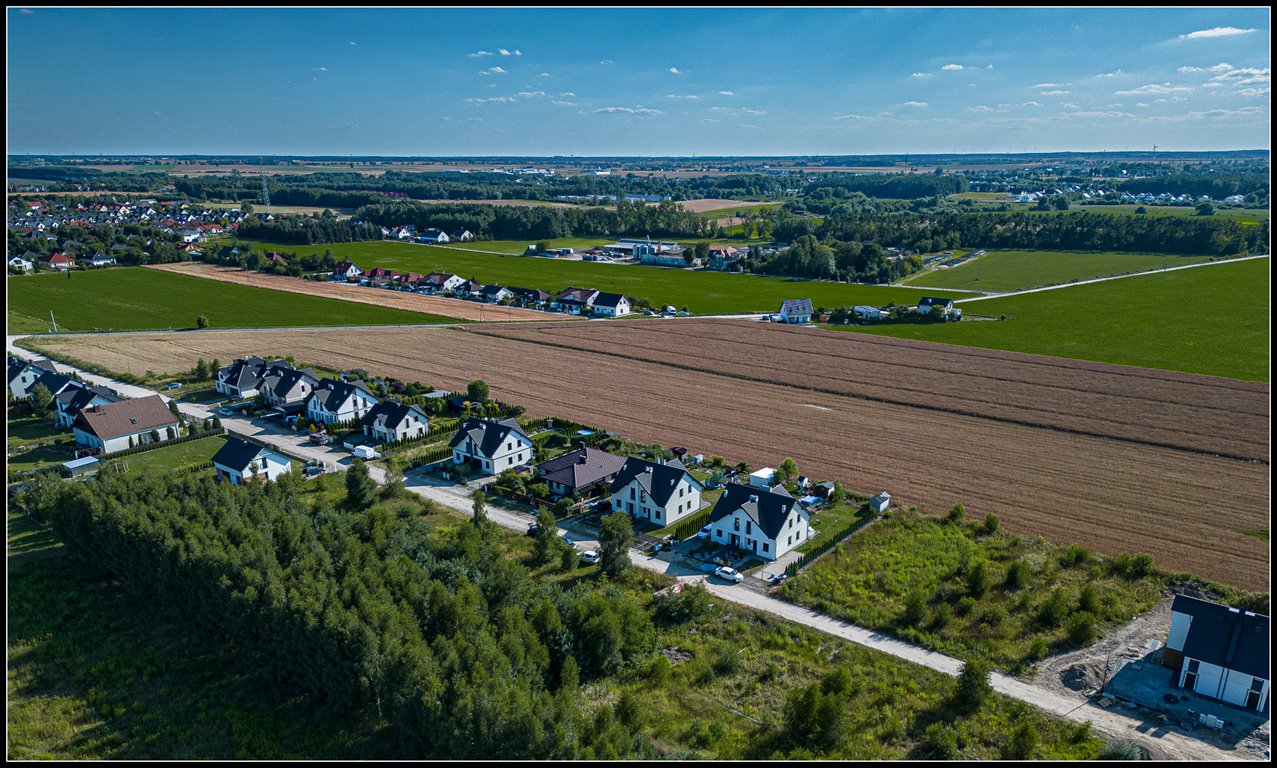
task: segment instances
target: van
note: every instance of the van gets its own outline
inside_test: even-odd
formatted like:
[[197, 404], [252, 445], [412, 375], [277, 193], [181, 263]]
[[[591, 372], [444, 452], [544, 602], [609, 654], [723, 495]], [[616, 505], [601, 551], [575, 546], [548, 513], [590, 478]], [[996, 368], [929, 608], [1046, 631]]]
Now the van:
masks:
[[378, 453], [369, 446], [363, 445], [358, 445], [353, 448], [353, 454], [357, 457], [366, 460], [377, 459]]

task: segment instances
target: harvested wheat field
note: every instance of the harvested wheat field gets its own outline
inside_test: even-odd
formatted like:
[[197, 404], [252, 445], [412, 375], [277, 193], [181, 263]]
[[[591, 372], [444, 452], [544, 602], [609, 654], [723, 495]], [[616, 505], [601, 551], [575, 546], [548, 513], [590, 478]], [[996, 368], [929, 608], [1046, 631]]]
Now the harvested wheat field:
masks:
[[342, 283], [306, 281], [301, 279], [195, 262], [179, 262], [147, 266], [150, 268], [219, 281], [302, 294], [325, 297], [475, 321], [553, 321], [579, 318], [533, 310], [397, 291], [378, 289]]
[[705, 212], [749, 206], [766, 205], [780, 206], [773, 201], [749, 201], [707, 198], [685, 201], [678, 203], [686, 210], [692, 212]]
[[1149, 551], [1164, 570], [1185, 571], [1250, 589], [1268, 589], [1268, 384], [935, 344], [723, 320], [659, 321], [381, 330], [372, 344], [367, 330], [235, 332], [71, 337], [44, 343], [53, 349], [114, 368], [187, 369], [200, 357], [292, 353], [298, 360], [334, 368], [356, 367], [454, 390], [483, 377], [501, 399], [525, 405], [532, 414], [565, 416], [645, 442], [659, 442], [768, 467], [791, 455], [806, 475], [835, 479], [864, 493], [889, 490], [896, 500], [939, 514], [960, 500], [974, 517], [996, 512], [1006, 528], [1104, 552]]

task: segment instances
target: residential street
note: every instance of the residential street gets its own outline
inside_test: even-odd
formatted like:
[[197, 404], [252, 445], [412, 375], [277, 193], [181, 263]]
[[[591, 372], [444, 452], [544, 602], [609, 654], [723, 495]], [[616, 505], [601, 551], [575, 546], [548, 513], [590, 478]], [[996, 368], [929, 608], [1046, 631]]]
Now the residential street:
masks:
[[[1179, 726], [1141, 718], [1118, 705], [1108, 710], [1090, 702], [1082, 693], [1068, 694], [996, 673], [991, 678], [996, 691], [1077, 723], [1091, 721], [1096, 732], [1110, 739], [1130, 739], [1146, 747], [1154, 759], [1177, 760], [1266, 760], [1269, 746], [1245, 741], [1242, 750], [1200, 727], [1188, 736]], [[761, 591], [729, 583], [689, 565], [681, 555], [665, 551], [655, 556], [632, 548], [629, 557], [636, 566], [690, 583], [702, 583], [714, 595], [953, 676], [960, 672], [961, 661], [772, 597]], [[351, 457], [346, 451], [309, 443], [304, 433], [292, 432], [273, 423], [223, 416], [221, 422], [228, 432], [275, 444], [284, 452], [298, 458], [321, 461], [329, 472], [348, 468]], [[446, 482], [420, 469], [405, 474], [405, 487], [412, 492], [466, 516], [472, 516], [471, 492], [494, 480], [488, 477], [462, 484]], [[489, 503], [486, 510], [489, 521], [524, 534], [532, 517], [525, 513], [503, 509]], [[143, 397], [159, 393], [79, 371], [87, 382], [106, 385], [132, 397]], [[597, 544], [579, 524], [565, 523], [569, 536], [579, 551]], [[211, 416], [211, 410], [203, 406], [183, 403], [178, 408], [198, 420]], [[9, 336], [9, 351], [27, 360], [38, 356], [14, 346]], [[369, 473], [379, 483], [385, 483], [385, 472], [372, 465]], [[77, 370], [58, 363], [59, 372]]]

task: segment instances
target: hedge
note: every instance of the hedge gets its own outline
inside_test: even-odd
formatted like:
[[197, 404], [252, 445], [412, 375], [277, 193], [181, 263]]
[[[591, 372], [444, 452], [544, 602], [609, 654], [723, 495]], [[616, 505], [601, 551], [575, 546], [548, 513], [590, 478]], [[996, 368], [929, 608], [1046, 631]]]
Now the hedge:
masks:
[[99, 460], [108, 460], [157, 449], [169, 446], [213, 436], [222, 435], [226, 433], [225, 427], [219, 427], [209, 430], [203, 430], [178, 438], [145, 444], [110, 453], [99, 454]]

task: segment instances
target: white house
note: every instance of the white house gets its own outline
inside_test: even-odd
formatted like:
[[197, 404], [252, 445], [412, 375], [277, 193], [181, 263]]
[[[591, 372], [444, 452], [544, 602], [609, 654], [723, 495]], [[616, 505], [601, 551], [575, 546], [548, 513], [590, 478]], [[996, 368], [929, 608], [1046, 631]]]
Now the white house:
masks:
[[924, 314], [936, 312], [945, 316], [950, 316], [955, 310], [953, 299], [944, 298], [922, 297], [919, 301], [917, 307], [919, 313]]
[[[217, 392], [231, 396], [244, 398], [256, 396], [266, 369], [271, 363], [257, 357], [238, 358], [229, 365], [219, 368], [215, 375]], [[276, 361], [277, 364], [285, 361]]]
[[76, 382], [74, 386], [68, 386], [54, 397], [53, 405], [55, 410], [54, 418], [57, 425], [64, 428], [71, 428], [80, 411], [87, 407], [118, 402], [122, 399], [112, 391], [102, 387], [93, 387]]
[[534, 454], [532, 440], [514, 419], [491, 420], [472, 418], [463, 423], [450, 443], [453, 453], [453, 462], [457, 465], [470, 460], [483, 474], [496, 475], [506, 469], [530, 463]]
[[319, 380], [305, 402], [305, 410], [308, 420], [315, 423], [328, 424], [362, 418], [378, 404], [378, 398], [361, 381], [349, 382], [326, 378]]
[[436, 228], [430, 228], [422, 232], [418, 239], [421, 242], [446, 243], [450, 241], [449, 236], [443, 230]]
[[1177, 684], [1200, 695], [1259, 712], [1267, 712], [1269, 707], [1270, 673], [1269, 616], [1177, 594], [1172, 604], [1172, 620], [1167, 642], [1163, 650], [1163, 665], [1178, 671]]
[[449, 235], [451, 241], [461, 242], [472, 241], [475, 239], [474, 234], [465, 229], [457, 229]]
[[774, 560], [812, 537], [813, 533], [810, 524], [810, 513], [782, 488], [776, 491], [733, 483], [728, 483], [710, 515], [708, 523], [711, 527], [710, 542], [734, 546], [753, 553], [766, 560]]
[[299, 412], [303, 410], [305, 401], [313, 391], [319, 380], [313, 371], [296, 369], [291, 367], [275, 365], [269, 367], [264, 374], [258, 390], [269, 405], [290, 412]]
[[113, 266], [117, 264], [117, 260], [113, 257], [101, 252], [96, 252], [87, 258], [87, 263], [91, 266], [96, 267]]
[[15, 269], [24, 273], [32, 270], [34, 266], [33, 262], [23, 258], [20, 256], [13, 256], [8, 261], [8, 265], [10, 269]]
[[291, 463], [287, 456], [270, 450], [259, 444], [231, 435], [215, 455], [212, 460], [218, 478], [225, 477], [236, 486], [255, 479], [274, 480], [284, 474], [291, 472]]
[[369, 435], [381, 442], [386, 443], [423, 436], [429, 430], [429, 416], [417, 405], [404, 405], [388, 400], [379, 403], [365, 414], [361, 419], [364, 434]]
[[143, 398], [131, 399], [109, 404], [90, 406], [80, 411], [73, 424], [76, 443], [108, 453], [155, 441], [151, 433], [157, 432], [161, 441], [167, 439], [167, 431], [171, 426], [176, 432], [178, 421], [158, 394]]
[[615, 511], [623, 511], [636, 518], [645, 520], [660, 527], [665, 527], [685, 518], [703, 508], [701, 496], [704, 487], [677, 459], [661, 464], [629, 456], [611, 486], [612, 506]]
[[364, 272], [352, 262], [348, 261], [343, 261], [334, 265], [333, 274], [333, 279], [348, 280], [358, 278]]
[[463, 283], [468, 282], [463, 278], [455, 274], [435, 273], [428, 274], [423, 282], [425, 287], [435, 292], [450, 292]]
[[793, 299], [783, 301], [778, 313], [782, 321], [789, 324], [810, 324], [813, 311], [811, 299]]
[[881, 491], [870, 499], [868, 503], [869, 509], [876, 514], [882, 513], [889, 507], [891, 499], [890, 494], [885, 491]]
[[67, 386], [72, 379], [56, 372], [52, 361], [42, 358], [32, 362], [10, 357], [8, 361], [8, 385], [11, 396], [16, 400], [21, 400], [31, 396], [31, 389], [38, 383], [43, 383], [55, 395]]
[[503, 300], [513, 298], [514, 294], [508, 289], [498, 285], [493, 284], [482, 287], [479, 293], [483, 300], [488, 302], [497, 303]]
[[624, 295], [613, 293], [600, 292], [594, 299], [593, 310], [595, 314], [613, 317], [619, 317], [631, 313], [631, 303]]

